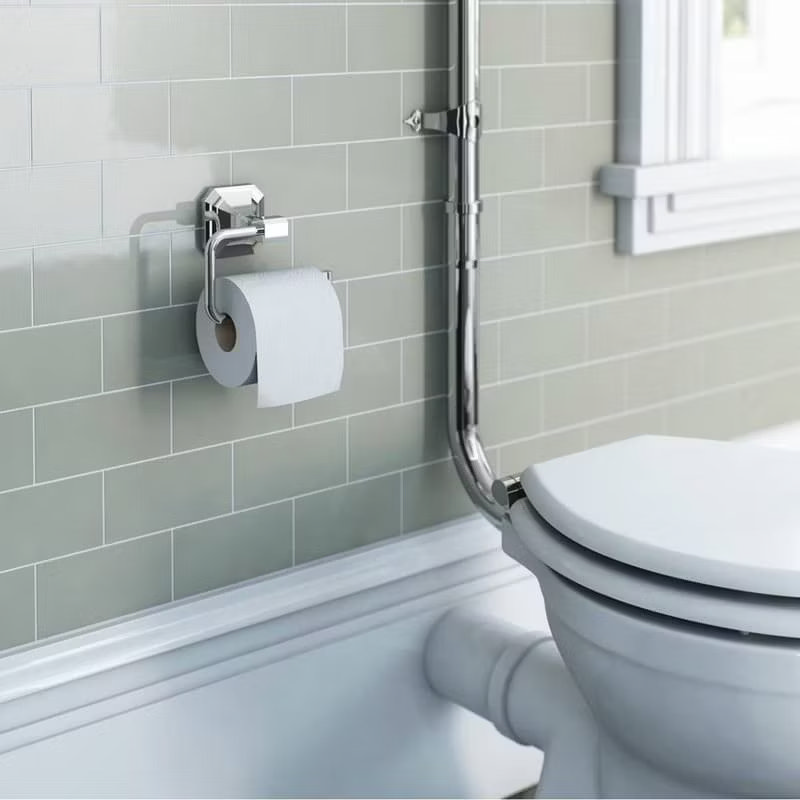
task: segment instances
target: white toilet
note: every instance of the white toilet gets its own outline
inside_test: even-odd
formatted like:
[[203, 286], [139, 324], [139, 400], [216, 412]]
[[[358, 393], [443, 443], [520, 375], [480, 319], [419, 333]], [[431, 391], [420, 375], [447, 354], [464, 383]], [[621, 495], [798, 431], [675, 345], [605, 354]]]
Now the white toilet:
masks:
[[[433, 686], [446, 684], [444, 693], [492, 719], [504, 733], [546, 751], [540, 796], [649, 797], [800, 797], [800, 453], [747, 444], [648, 436], [616, 443], [530, 467], [521, 478], [527, 498], [514, 503], [503, 531], [503, 549], [535, 573], [540, 582], [557, 651], [542, 633], [524, 635], [455, 616], [432, 635], [427, 664]], [[452, 678], [458, 645], [472, 639], [472, 674]], [[486, 687], [484, 704], [471, 698], [482, 680]]]

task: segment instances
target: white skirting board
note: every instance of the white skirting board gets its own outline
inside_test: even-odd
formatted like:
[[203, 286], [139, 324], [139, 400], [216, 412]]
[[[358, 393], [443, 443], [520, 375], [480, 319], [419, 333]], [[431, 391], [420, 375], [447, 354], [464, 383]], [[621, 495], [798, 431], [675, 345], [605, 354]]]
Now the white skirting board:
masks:
[[420, 667], [424, 642], [431, 625], [449, 607], [467, 603], [531, 628], [546, 628], [542, 599], [535, 578], [500, 551], [500, 534], [482, 520], [472, 519], [304, 567], [0, 657], [0, 797], [502, 797], [537, 781], [541, 764], [540, 754], [505, 740], [490, 724], [432, 694]]

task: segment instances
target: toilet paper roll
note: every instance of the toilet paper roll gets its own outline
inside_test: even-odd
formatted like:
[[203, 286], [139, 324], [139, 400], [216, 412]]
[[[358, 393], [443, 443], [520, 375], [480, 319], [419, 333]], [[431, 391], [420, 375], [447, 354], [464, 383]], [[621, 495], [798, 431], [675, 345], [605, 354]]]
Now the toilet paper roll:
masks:
[[225, 387], [238, 387], [258, 383], [258, 407], [272, 407], [305, 400], [336, 391], [340, 388], [343, 370], [343, 332], [341, 308], [334, 288], [323, 273], [313, 267], [216, 278], [216, 309], [228, 317], [222, 325], [216, 325], [205, 313], [205, 292], [199, 299], [196, 314], [196, 331], [201, 356], [212, 377]]

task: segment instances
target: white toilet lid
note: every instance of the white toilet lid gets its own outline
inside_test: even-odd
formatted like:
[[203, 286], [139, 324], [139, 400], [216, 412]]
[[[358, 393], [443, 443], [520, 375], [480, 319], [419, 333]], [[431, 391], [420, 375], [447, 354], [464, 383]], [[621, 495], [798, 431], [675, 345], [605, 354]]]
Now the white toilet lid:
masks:
[[541, 517], [561, 534], [585, 548], [626, 565], [662, 575], [709, 586], [768, 595], [800, 598], [800, 453], [748, 444], [649, 436], [619, 442], [529, 467], [522, 476], [522, 484], [531, 503]]

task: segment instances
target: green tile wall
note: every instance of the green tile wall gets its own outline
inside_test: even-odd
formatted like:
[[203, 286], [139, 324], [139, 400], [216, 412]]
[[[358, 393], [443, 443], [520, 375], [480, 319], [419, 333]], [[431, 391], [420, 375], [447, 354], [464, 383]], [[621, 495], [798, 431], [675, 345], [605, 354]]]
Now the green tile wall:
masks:
[[[160, 0], [12, 0], [0, 3], [0, 593], [0, 607], [16, 610], [0, 619], [0, 650], [451, 520], [473, 511], [448, 458], [445, 425], [446, 361], [446, 141], [440, 136], [415, 137], [400, 124], [417, 104], [434, 111], [447, 101], [447, 5], [437, 0], [321, 0], [315, 3]], [[609, 0], [482, 0], [483, 98], [481, 352], [483, 432], [498, 472], [645, 431], [724, 438], [798, 417], [800, 405], [800, 235], [786, 235], [630, 260], [613, 253], [613, 204], [594, 189], [598, 168], [614, 156], [614, 3]], [[221, 273], [311, 265], [333, 270], [346, 326], [345, 380], [340, 394], [281, 409], [256, 410], [254, 388], [227, 391], [207, 377], [194, 343], [194, 306], [202, 284], [202, 259], [194, 247], [195, 201], [205, 186], [236, 181], [258, 182], [267, 194], [270, 212], [291, 217], [291, 238], [221, 264]]]

